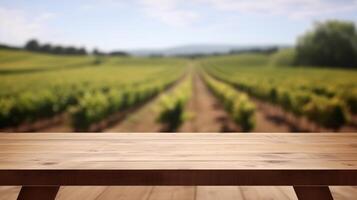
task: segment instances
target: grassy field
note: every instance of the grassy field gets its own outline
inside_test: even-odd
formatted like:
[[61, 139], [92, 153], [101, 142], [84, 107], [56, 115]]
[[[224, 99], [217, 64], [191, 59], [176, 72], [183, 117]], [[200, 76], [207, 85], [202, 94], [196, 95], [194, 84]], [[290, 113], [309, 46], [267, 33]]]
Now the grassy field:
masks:
[[27, 52], [28, 51], [0, 50], [0, 74], [16, 74], [43, 71], [55, 70], [59, 68], [73, 67], [77, 67], [86, 65], [90, 65], [95, 62], [94, 57], [87, 56], [85, 57], [83, 56], [59, 56], [43, 54]]

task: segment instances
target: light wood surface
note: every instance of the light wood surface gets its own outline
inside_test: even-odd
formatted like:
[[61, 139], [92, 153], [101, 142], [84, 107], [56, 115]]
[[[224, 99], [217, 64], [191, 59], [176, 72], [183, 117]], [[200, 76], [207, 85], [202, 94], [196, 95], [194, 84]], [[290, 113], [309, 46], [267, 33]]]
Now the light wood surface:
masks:
[[197, 133], [177, 134], [163, 133], [101, 134], [96, 133], [54, 134], [45, 134], [41, 133], [31, 134], [0, 134], [0, 185], [297, 185], [357, 185], [357, 134], [350, 133], [306, 134], [271, 134], [267, 133], [227, 134], [201, 134]]
[[[219, 199], [230, 200], [297, 200], [297, 198], [292, 187], [264, 186], [113, 186], [109, 187], [105, 186], [66, 186], [61, 188], [57, 196], [56, 200], [76, 200], [80, 199], [87, 200], [164, 200], [215, 200]], [[335, 200], [356, 200], [357, 192], [357, 187], [337, 186], [339, 187], [330, 187]], [[16, 186], [2, 186], [0, 189], [0, 200], [16, 200], [20, 190], [20, 187]], [[158, 195], [161, 193], [166, 193], [163, 195]], [[166, 192], [170, 190], [170, 194]]]

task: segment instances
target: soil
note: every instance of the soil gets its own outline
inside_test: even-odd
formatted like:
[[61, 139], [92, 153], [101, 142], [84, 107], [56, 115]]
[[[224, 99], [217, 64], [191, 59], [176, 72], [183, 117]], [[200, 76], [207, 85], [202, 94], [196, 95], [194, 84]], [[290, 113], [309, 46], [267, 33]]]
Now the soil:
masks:
[[41, 119], [34, 122], [26, 122], [14, 127], [10, 127], [2, 129], [0, 129], [0, 132], [38, 132], [41, 130], [45, 130], [50, 129], [53, 127], [60, 126], [65, 116], [65, 114], [59, 114], [55, 116], [47, 119]]
[[[254, 98], [250, 97], [251, 101], [256, 105], [256, 120], [257, 122], [256, 127], [254, 131], [257, 132], [308, 132], [308, 128], [304, 129], [297, 125], [297, 119], [296, 119], [291, 115], [282, 110], [279, 106], [276, 106], [259, 100]], [[295, 120], [295, 123], [290, 121]]]
[[250, 100], [256, 105], [256, 126], [253, 132], [357, 132], [357, 116], [352, 116], [351, 124], [347, 124], [338, 130], [334, 130], [325, 128], [311, 121], [304, 117], [297, 116], [292, 113], [285, 111], [281, 106], [272, 104], [273, 103], [263, 101], [254, 97], [250, 96]]
[[[177, 132], [235, 132], [240, 130], [232, 121], [214, 96], [210, 92], [204, 84], [202, 80], [196, 72], [192, 70], [193, 76], [193, 88], [192, 95], [186, 109], [186, 113], [188, 114], [188, 118]], [[121, 123], [120, 123], [105, 131], [108, 132], [165, 132], [165, 127], [157, 122], [156, 119], [158, 114], [156, 110], [161, 96], [167, 94], [164, 93], [148, 104], [136, 113], [134, 113]], [[166, 92], [169, 93], [176, 88], [173, 88]]]
[[[193, 79], [193, 95], [187, 107], [187, 112], [189, 112], [192, 117], [180, 129], [181, 132], [239, 132], [240, 128], [236, 125], [224, 109], [222, 105], [207, 87], [198, 73], [199, 72], [194, 72]], [[263, 102], [253, 99], [252, 100], [256, 107], [256, 112], [255, 116], [256, 120], [256, 126], [253, 132], [289, 132], [295, 129], [283, 120], [278, 120], [271, 114], [277, 112], [281, 113], [281, 109], [269, 105]]]
[[193, 79], [192, 84], [193, 89], [192, 93], [192, 97], [188, 103], [186, 111], [188, 114], [189, 118], [183, 125], [179, 130], [179, 132], [239, 132], [239, 127], [235, 125], [233, 121], [225, 111], [223, 107], [219, 102], [213, 95], [209, 90], [198, 73], [194, 70], [192, 78]]
[[121, 122], [119, 122], [114, 125], [110, 128], [107, 129], [103, 132], [160, 132], [160, 130], [164, 128], [159, 124], [156, 122], [156, 118], [157, 114], [155, 110], [155, 108], [159, 100], [159, 98], [164, 94], [161, 94], [150, 102], [144, 106], [141, 109], [134, 113], [132, 113], [126, 119]]
[[[249, 97], [255, 104], [257, 108], [256, 116], [257, 120], [257, 126], [254, 132], [336, 132], [336, 130], [328, 129], [318, 125], [304, 117], [300, 117], [288, 112], [284, 111], [280, 106], [259, 100], [253, 97]], [[346, 125], [337, 130], [339, 132], [357, 132], [357, 126], [350, 124], [351, 125]]]
[[[186, 108], [186, 113], [188, 113], [188, 118], [176, 132], [239, 132], [240, 129], [226, 112], [221, 104], [206, 86], [197, 69], [191, 66], [189, 71], [192, 75], [192, 95]], [[142, 104], [126, 111], [117, 113], [98, 123], [92, 126], [90, 131], [101, 132], [99, 131], [110, 132], [165, 132], [165, 127], [156, 122], [157, 115], [156, 108], [161, 96], [170, 92], [178, 85], [185, 76], [174, 84], [161, 94]], [[298, 117], [285, 111], [279, 106], [250, 97], [251, 101], [256, 105], [256, 126], [253, 132], [332, 132], [335, 130], [330, 130], [322, 127], [302, 117]], [[70, 125], [68, 115], [64, 114], [59, 115], [49, 119], [44, 119], [31, 123], [25, 123], [17, 127], [5, 129], [1, 129], [0, 132], [74, 132]], [[353, 116], [352, 123], [341, 128], [340, 132], [357, 132], [357, 117]]]
[[[42, 119], [32, 123], [25, 123], [20, 125], [16, 127], [12, 127], [4, 129], [0, 129], [0, 132], [47, 132], [51, 133], [62, 132], [62, 133], [77, 132], [71, 127], [70, 120], [68, 114], [65, 113], [58, 115], [48, 119]], [[92, 125], [87, 132], [102, 132], [108, 129], [109, 130], [114, 129], [123, 121], [129, 116], [136, 112], [141, 110], [148, 104], [150, 105], [160, 94], [155, 96], [143, 103], [127, 110], [115, 113], [103, 120], [98, 123]], [[165, 92], [170, 90], [178, 84], [185, 76], [184, 76], [166, 88]]]
[[121, 121], [118, 121], [114, 124], [108, 128], [103, 131], [105, 132], [131, 132], [135, 133], [142, 132], [162, 132], [164, 129], [164, 127], [156, 121], [158, 114], [156, 110], [161, 97], [171, 92], [182, 82], [184, 78], [182, 78], [170, 87], [160, 94], [155, 97], [147, 103], [141, 106], [140, 109], [136, 109], [128, 113], [128, 116]]
[[[297, 199], [291, 187], [207, 187], [203, 186], [199, 187], [127, 187], [62, 187], [58, 195], [57, 199], [141, 199], [212, 199], [219, 199], [223, 197], [228, 200], [231, 199]], [[187, 109], [191, 116], [178, 131], [183, 132], [238, 132], [240, 128], [235, 125], [230, 117], [224, 110], [222, 106], [209, 90], [197, 72], [193, 72], [193, 91], [191, 100], [188, 102]], [[300, 119], [284, 111], [278, 106], [252, 98], [251, 99], [256, 105], [256, 117], [257, 123], [254, 132], [281, 132], [319, 130], [323, 130], [304, 119]], [[157, 113], [155, 110], [161, 96], [174, 89], [174, 86], [164, 93], [156, 97], [140, 108], [129, 112], [123, 120], [115, 123], [111, 128], [105, 130], [105, 132], [158, 132], [163, 130], [163, 126], [156, 122]], [[336, 199], [345, 200], [355, 199], [357, 192], [356, 187], [332, 187], [333, 194]], [[0, 199], [16, 199], [20, 187], [0, 187]], [[44, 132], [71, 132], [67, 123], [61, 123], [56, 125], [40, 130]]]

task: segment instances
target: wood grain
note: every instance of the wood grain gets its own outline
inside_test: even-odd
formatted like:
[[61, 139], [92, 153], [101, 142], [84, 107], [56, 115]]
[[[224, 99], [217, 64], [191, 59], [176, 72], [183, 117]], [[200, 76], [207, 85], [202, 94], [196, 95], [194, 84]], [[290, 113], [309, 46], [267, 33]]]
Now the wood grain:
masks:
[[0, 185], [138, 185], [238, 185], [293, 185], [297, 186], [310, 185], [320, 186], [333, 185], [357, 185], [357, 134], [347, 133], [303, 134], [286, 134], [282, 133], [274, 134], [265, 133], [233, 134], [209, 134], [189, 133], [185, 134], [145, 133], [102, 134], [94, 133], [55, 134], [33, 133], [8, 134], [4, 133], [0, 135]]

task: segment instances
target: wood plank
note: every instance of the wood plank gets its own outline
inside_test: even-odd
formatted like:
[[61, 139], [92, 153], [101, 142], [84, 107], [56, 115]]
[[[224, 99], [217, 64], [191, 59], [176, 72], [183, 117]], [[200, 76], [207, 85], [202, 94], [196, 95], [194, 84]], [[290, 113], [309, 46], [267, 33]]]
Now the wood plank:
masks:
[[[132, 152], [129, 158], [125, 152], [110, 152], [106, 153], [100, 152], [77, 152], [69, 153], [59, 152], [54, 155], [47, 153], [36, 153], [36, 157], [38, 161], [43, 160], [59, 160], [69, 156], [71, 159], [80, 160], [93, 156], [99, 158], [95, 161], [107, 161], [114, 157], [122, 162], [127, 161], [168, 161], [174, 156], [176, 156], [175, 161], [241, 161], [248, 160], [253, 161], [276, 160], [317, 160], [325, 158], [331, 161], [336, 160], [353, 160], [357, 157], [357, 153], [335, 153], [333, 157], [328, 153], [313, 153], [293, 152], [289, 153], [273, 152], [260, 153], [254, 152], [230, 152], [224, 153], [218, 152], [196, 151], [191, 153], [187, 152], [172, 153], [172, 152], [153, 153], [145, 152]], [[32, 152], [11, 152], [7, 153], [0, 153], [0, 162], [13, 162], [15, 157], [19, 159], [25, 159], [32, 155]], [[90, 161], [87, 158], [86, 161]]]
[[[193, 187], [196, 192], [192, 192], [192, 187], [183, 187], [185, 191], [179, 193], [187, 194], [182, 198], [193, 198], [199, 200], [224, 199], [219, 197], [225, 197], [224, 200], [242, 199], [247, 200], [265, 200], [269, 199], [280, 200], [297, 200], [297, 198], [292, 187], [276, 187], [238, 186], [239, 190], [235, 190], [236, 186], [199, 186], [197, 187]], [[63, 187], [62, 186], [55, 200], [76, 200], [80, 199], [91, 200], [116, 200], [122, 196], [121, 193], [125, 193], [124, 196], [131, 200], [141, 199], [146, 200], [148, 197], [147, 193], [150, 193], [152, 186], [134, 186], [105, 187], [99, 186], [94, 187], [80, 186], [68, 187]], [[357, 195], [357, 187], [339, 186], [337, 187], [330, 187], [332, 193], [335, 200], [355, 200]], [[8, 187], [0, 187], [0, 200], [16, 200], [20, 189], [20, 187], [15, 187], [12, 186]], [[133, 188], [136, 190], [124, 190], [121, 188]], [[179, 187], [173, 187], [173, 191]], [[128, 193], [132, 191], [132, 195]], [[150, 191], [148, 192], [141, 192], [143, 191]]]
[[346, 133], [328, 134], [214, 134], [165, 134], [161, 133], [103, 134], [90, 133], [58, 134], [0, 134], [0, 185], [18, 185], [22, 183], [40, 185], [105, 185], [109, 184], [118, 185], [220, 185], [357, 185], [357, 134]]
[[159, 186], [161, 187], [155, 186], [157, 187], [153, 187], [153, 189], [150, 194], [147, 200], [195, 200], [195, 187], [185, 186], [177, 186], [173, 187], [167, 186]]
[[350, 185], [357, 185], [357, 175], [356, 170], [283, 170], [248, 170], [189, 170], [184, 170], [18, 170], [14, 171], [4, 170], [0, 170], [0, 185], [65, 185], [78, 186], [85, 185], [89, 186], [102, 185], [137, 185], [180, 186], [209, 185], [214, 186], [249, 185], [266, 186], [271, 185], [282, 186], [297, 185], [295, 186], [312, 185], [318, 186], [321, 185], [333, 185], [337, 186]]
[[357, 187], [346, 186], [342, 187], [340, 186], [336, 186], [334, 187], [330, 187], [330, 189], [332, 193], [335, 200], [355, 200], [357, 196]]
[[256, 186], [252, 187], [248, 186], [239, 186], [240, 189], [245, 200], [267, 199], [282, 200], [297, 200], [295, 193], [292, 187], [288, 187], [262, 186]]
[[21, 189], [21, 187], [15, 186], [3, 186], [1, 187], [0, 188], [0, 200], [16, 200]]
[[95, 199], [98, 200], [129, 200], [127, 199], [134, 200], [147, 200], [152, 191], [153, 187], [149, 186], [148, 187], [138, 186], [123, 186], [121, 187], [108, 187]]
[[186, 140], [193, 139], [235, 139], [238, 137], [242, 140], [243, 139], [254, 139], [275, 140], [279, 141], [292, 138], [299, 139], [303, 140], [307, 142], [312, 139], [324, 140], [324, 138], [328, 140], [332, 139], [355, 138], [357, 133], [226, 133], [222, 134], [204, 133], [179, 133], [181, 134], [173, 133], [105, 133], [107, 134], [99, 133], [72, 133], [74, 134], [65, 133], [1, 133], [0, 136], [1, 141], [5, 139], [16, 140], [48, 140], [52, 139], [56, 140], [60, 139], [64, 139], [72, 141], [75, 140], [87, 141], [90, 140], [102, 140], [129, 139], [144, 140], [148, 139], [153, 140], [157, 139], [161, 140], [172, 139], [179, 140], [177, 139], [182, 139]]
[[56, 198], [56, 200], [78, 200], [82, 199], [83, 200], [96, 200], [99, 196], [105, 192], [108, 187], [106, 186], [95, 186], [91, 187], [85, 186], [76, 186], [74, 187], [61, 187]]
[[245, 199], [239, 187], [235, 186], [213, 187], [215, 186], [199, 186], [198, 188], [197, 186], [196, 200], [215, 200], [219, 199], [230, 200], [243, 200]]

